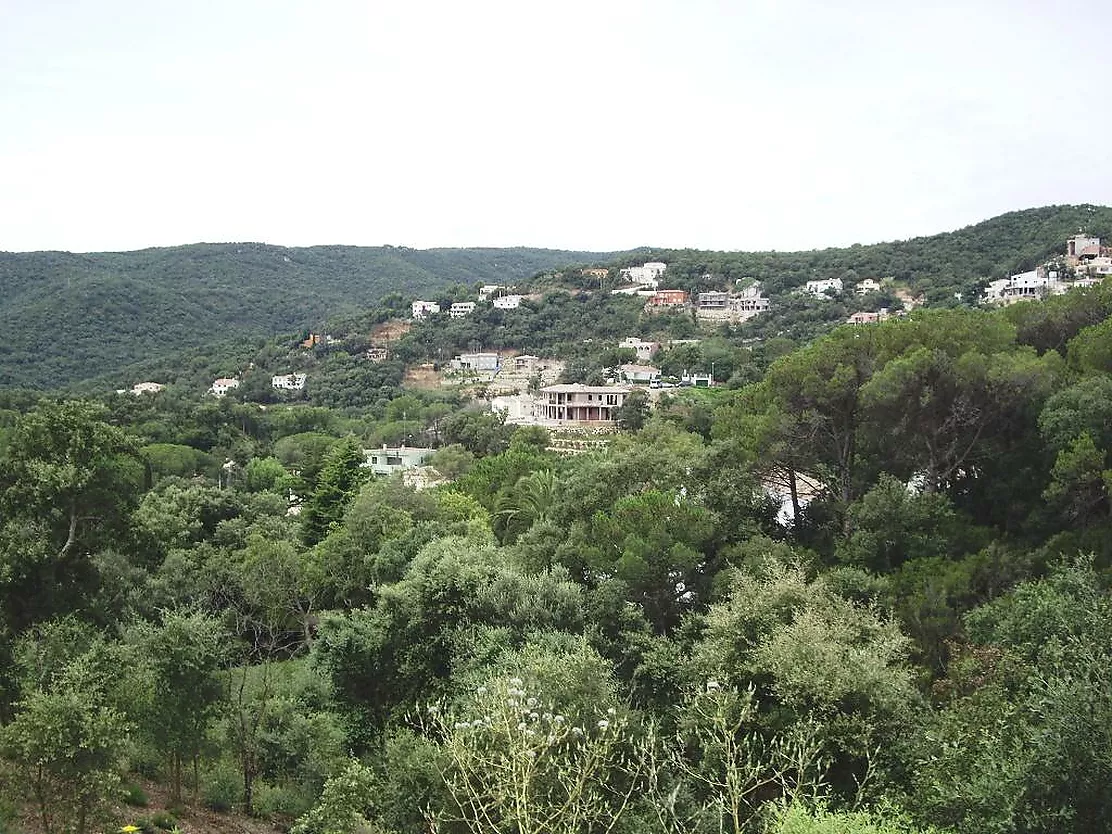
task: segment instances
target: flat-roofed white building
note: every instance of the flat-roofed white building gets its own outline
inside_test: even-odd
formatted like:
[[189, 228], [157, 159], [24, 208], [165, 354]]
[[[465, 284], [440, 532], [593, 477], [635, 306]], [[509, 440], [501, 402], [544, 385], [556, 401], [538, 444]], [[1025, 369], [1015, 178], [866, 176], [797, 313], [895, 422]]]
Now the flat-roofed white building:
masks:
[[417, 300], [412, 302], [411, 308], [412, 310], [412, 318], [416, 320], [423, 320], [427, 315], [440, 313], [441, 309], [439, 304], [435, 302]]
[[832, 293], [840, 293], [843, 289], [843, 282], [841, 278], [832, 278], [817, 280], [807, 281], [805, 285], [806, 292], [818, 298], [826, 298]]
[[157, 393], [163, 390], [165, 386], [162, 384], [154, 382], [142, 382], [136, 384], [130, 389], [132, 394], [139, 395]]
[[504, 310], [515, 309], [519, 307], [524, 297], [517, 294], [511, 294], [497, 297], [493, 299], [493, 307]]
[[625, 364], [618, 367], [619, 375], [622, 381], [628, 384], [633, 384], [648, 385], [661, 379], [661, 372], [659, 368], [651, 366], [636, 364]]
[[491, 399], [491, 410], [502, 414], [506, 423], [513, 425], [529, 425], [537, 422], [537, 401], [535, 397], [527, 394], [497, 396]]
[[460, 318], [468, 316], [476, 309], [476, 302], [453, 302], [449, 309], [449, 316], [452, 318]]
[[450, 363], [450, 369], [458, 371], [493, 372], [498, 370], [500, 366], [500, 355], [496, 353], [469, 353], [456, 356]]
[[271, 386], [278, 390], [303, 390], [307, 380], [307, 375], [303, 373], [293, 373], [289, 374], [272, 376]]
[[381, 448], [371, 449], [364, 449], [365, 460], [363, 466], [369, 468], [375, 475], [389, 475], [396, 472], [420, 466], [432, 455], [434, 450], [426, 448], [400, 446], [396, 447], [389, 447], [384, 444]]

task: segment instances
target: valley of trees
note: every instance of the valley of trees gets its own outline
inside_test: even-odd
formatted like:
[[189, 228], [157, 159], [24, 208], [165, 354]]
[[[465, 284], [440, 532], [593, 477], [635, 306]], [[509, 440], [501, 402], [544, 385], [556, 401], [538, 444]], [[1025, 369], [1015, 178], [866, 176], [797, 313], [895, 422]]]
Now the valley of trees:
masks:
[[[0, 827], [41, 832], [189, 828], [195, 808], [252, 814], [298, 834], [637, 832], [792, 834], [1077, 834], [1104, 831], [1112, 814], [1112, 595], [1112, 288], [1100, 287], [995, 311], [943, 306], [867, 327], [836, 327], [808, 342], [770, 339], [742, 346], [729, 331], [691, 348], [690, 363], [718, 362], [731, 386], [667, 396], [639, 429], [615, 434], [604, 448], [560, 457], [543, 428], [507, 426], [458, 395], [402, 390], [400, 362], [468, 349], [467, 336], [415, 329], [400, 343], [399, 367], [330, 400], [262, 403], [171, 389], [153, 396], [50, 397], [8, 390], [0, 399]], [[602, 320], [582, 316], [594, 297], [569, 294], [524, 311], [528, 338], [590, 364], [576, 320], [603, 340], [644, 323], [617, 301]], [[451, 482], [425, 491], [366, 474], [361, 448], [402, 440], [438, 447], [432, 462]], [[876, 257], [909, 257], [914, 244], [932, 264], [941, 240], [875, 248]], [[174, 808], [157, 816], [144, 808], [143, 784], [166, 788]], [[995, 268], [1004, 257], [985, 247], [975, 271], [947, 273], [961, 283]], [[992, 227], [1022, 235], [1038, 213]], [[511, 318], [464, 327], [511, 328]]]

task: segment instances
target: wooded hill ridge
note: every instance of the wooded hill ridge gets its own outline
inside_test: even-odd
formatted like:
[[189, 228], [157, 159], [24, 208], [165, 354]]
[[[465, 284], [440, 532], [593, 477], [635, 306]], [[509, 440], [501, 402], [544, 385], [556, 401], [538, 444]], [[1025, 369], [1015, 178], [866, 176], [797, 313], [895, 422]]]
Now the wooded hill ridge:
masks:
[[201, 244], [127, 252], [78, 254], [60, 252], [0, 253], [0, 325], [6, 335], [0, 347], [0, 385], [53, 389], [149, 358], [169, 355], [231, 337], [268, 336], [278, 332], [319, 325], [326, 317], [370, 307], [389, 292], [426, 292], [450, 284], [517, 280], [573, 262], [614, 257], [606, 254], [523, 248], [413, 249], [402, 247], [323, 246], [292, 248], [254, 243]]
[[624, 266], [649, 257], [669, 263], [669, 279], [696, 290], [704, 274], [730, 279], [756, 277], [772, 297], [819, 277], [894, 277], [933, 304], [950, 303], [956, 294], [971, 302], [985, 281], [1035, 265], [1059, 249], [1064, 239], [1081, 228], [1100, 237], [1112, 237], [1112, 208], [1084, 205], [1043, 207], [1008, 213], [956, 231], [904, 241], [803, 252], [719, 252], [642, 248], [619, 254], [539, 249], [431, 249], [331, 246], [291, 248], [253, 243], [203, 244], [121, 253], [77, 254], [55, 252], [0, 253], [0, 323], [6, 335], [0, 347], [0, 385], [54, 389], [153, 359], [170, 358], [188, 349], [209, 347], [216, 340], [262, 336], [320, 326], [325, 319], [371, 307], [387, 293], [428, 293], [454, 284], [515, 283], [541, 272], [577, 265]]

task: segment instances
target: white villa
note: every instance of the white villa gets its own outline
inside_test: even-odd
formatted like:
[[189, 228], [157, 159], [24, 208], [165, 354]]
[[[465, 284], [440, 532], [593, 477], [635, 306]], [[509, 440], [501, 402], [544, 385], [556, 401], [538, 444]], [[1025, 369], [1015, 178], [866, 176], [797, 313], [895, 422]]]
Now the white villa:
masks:
[[510, 287], [499, 285], [483, 285], [480, 289], [478, 295], [479, 300], [484, 301], [488, 300], [492, 296], [496, 294], [499, 290], [510, 289]]
[[137, 396], [144, 394], [158, 393], [166, 387], [162, 384], [148, 381], [138, 383], [131, 388], [130, 392]]
[[537, 417], [540, 422], [559, 426], [602, 427], [615, 424], [617, 410], [622, 406], [631, 389], [617, 386], [593, 386], [582, 384], [558, 384], [542, 388], [537, 401]]
[[423, 320], [428, 314], [437, 314], [441, 312], [440, 304], [433, 302], [417, 300], [412, 302], [412, 318], [415, 320]]
[[639, 267], [631, 267], [620, 270], [620, 274], [622, 278], [636, 284], [649, 285], [656, 287], [667, 268], [667, 264], [660, 262], [648, 262]]
[[452, 319], [465, 317], [473, 313], [476, 308], [476, 302], [453, 302], [449, 309], [449, 314]]
[[502, 414], [506, 424], [515, 425], [530, 425], [537, 422], [537, 399], [527, 394], [515, 394], [495, 397], [491, 399], [491, 410]]
[[236, 378], [217, 378], [212, 384], [209, 390], [213, 395], [219, 398], [225, 396], [231, 390], [238, 388], [241, 382]]
[[832, 293], [840, 293], [843, 289], [843, 282], [841, 278], [833, 278], [817, 280], [807, 281], [805, 285], [805, 291], [810, 294], [816, 297], [825, 299]]
[[398, 447], [389, 447], [384, 445], [378, 449], [364, 449], [365, 462], [361, 465], [370, 469], [375, 475], [389, 475], [399, 471], [410, 469], [423, 465], [432, 454], [434, 450], [425, 448], [407, 447], [403, 445]]
[[493, 307], [504, 310], [515, 309], [519, 307], [524, 296], [517, 294], [511, 294], [497, 297], [493, 299]]
[[303, 373], [293, 373], [289, 374], [272, 376], [271, 384], [273, 388], [279, 390], [298, 391], [304, 389], [307, 379], [307, 375]]
[[621, 349], [629, 349], [635, 351], [638, 360], [645, 361], [650, 359], [660, 348], [660, 344], [652, 341], [644, 341], [637, 337], [628, 337], [619, 342], [618, 347]]
[[1033, 270], [1013, 275], [1008, 278], [991, 282], [985, 290], [984, 297], [986, 301], [1000, 305], [1008, 305], [1022, 300], [1064, 294], [1071, 286], [1060, 280], [1058, 272], [1040, 266]]
[[881, 284], [877, 280], [870, 278], [865, 278], [855, 284], [855, 293], [860, 296], [866, 295], [871, 292], [879, 292], [881, 288]]
[[456, 371], [495, 372], [500, 368], [500, 353], [469, 353], [457, 355], [450, 363], [450, 368]]
[[625, 364], [618, 367], [618, 375], [623, 382], [630, 384], [648, 385], [654, 382], [659, 382], [661, 375], [661, 369], [651, 366], [636, 364]]

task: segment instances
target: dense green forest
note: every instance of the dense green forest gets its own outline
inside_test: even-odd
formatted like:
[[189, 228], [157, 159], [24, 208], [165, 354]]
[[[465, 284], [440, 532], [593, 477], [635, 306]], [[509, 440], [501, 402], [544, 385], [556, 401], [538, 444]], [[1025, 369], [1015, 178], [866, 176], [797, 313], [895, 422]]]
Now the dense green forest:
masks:
[[[741, 339], [808, 341], [861, 308], [900, 305], [892, 293], [899, 287], [935, 306], [973, 303], [985, 281], [1031, 267], [1063, 249], [1064, 239], [1081, 228], [1104, 238], [1112, 237], [1112, 208], [1091, 206], [1054, 206], [1010, 213], [957, 231], [899, 242], [806, 252], [717, 252], [641, 249], [622, 254], [525, 249], [462, 249], [416, 250], [392, 247], [315, 247], [299, 249], [257, 244], [206, 244], [114, 254], [0, 253], [0, 323], [6, 335], [0, 347], [0, 385], [56, 390], [80, 382], [112, 384], [157, 376], [196, 386], [205, 374], [238, 372], [268, 341], [287, 333], [335, 326], [341, 334], [366, 337], [355, 326], [371, 322], [367, 310], [425, 294], [447, 301], [472, 299], [478, 283], [514, 284], [532, 293], [609, 288], [580, 277], [575, 265], [607, 266], [616, 281], [618, 267], [656, 258], [668, 263], [667, 284], [692, 291], [731, 288], [737, 279], [757, 278], [773, 301], [773, 311], [726, 335]], [[439, 337], [428, 328], [427, 359], [444, 360], [446, 351], [478, 347], [570, 350], [561, 310], [548, 309], [528, 320], [524, 313], [505, 315], [487, 308], [483, 319], [476, 318]], [[864, 299], [849, 297], [824, 305], [807, 304], [791, 292], [808, 280], [836, 277], [851, 283], [864, 278], [893, 279], [885, 293]], [[620, 304], [580, 312], [590, 316], [610, 315]], [[690, 335], [681, 322], [663, 328], [668, 334]], [[351, 379], [364, 371], [352, 366], [340, 375]], [[579, 329], [589, 331], [594, 319], [586, 318]], [[405, 306], [395, 304], [393, 313], [406, 315]], [[583, 365], [590, 357], [571, 357]]]
[[295, 248], [245, 243], [196, 245], [108, 254], [34, 253], [0, 253], [0, 323], [5, 335], [0, 348], [0, 385], [54, 389], [155, 357], [169, 359], [190, 348], [211, 348], [234, 337], [240, 341], [321, 325], [329, 316], [370, 307], [384, 295], [400, 290], [414, 295], [455, 283], [510, 283], [565, 264], [609, 257], [605, 255], [537, 249], [417, 249], [328, 246]]
[[[1099, 833], [1112, 813], [1112, 595], [1112, 288], [1104, 286], [994, 311], [938, 307], [867, 327], [837, 327], [808, 342], [738, 344], [728, 331], [693, 347], [692, 361], [729, 361], [730, 386], [666, 396], [642, 425], [572, 457], [557, 454], [546, 429], [508, 426], [458, 393], [406, 391], [389, 378], [364, 397], [258, 403], [249, 397], [205, 398], [183, 386], [152, 395], [49, 398], [14, 390], [0, 400], [0, 820], [13, 831], [98, 831], [125, 825], [190, 829], [197, 807], [252, 814], [298, 834], [353, 832], [675, 832], [752, 834]], [[634, 308], [604, 306], [597, 295], [554, 292], [522, 313], [522, 336], [574, 354], [590, 311], [607, 317], [594, 338], [690, 322], [646, 323]], [[370, 478], [360, 449], [401, 438], [438, 448], [431, 462], [448, 482], [419, 492], [399, 478]], [[415, 327], [400, 348], [424, 357], [467, 348], [466, 341], [424, 342], [440, 329]], [[167, 789], [173, 809], [151, 813], [142, 785]], [[488, 319], [476, 339], [516, 324]]]

